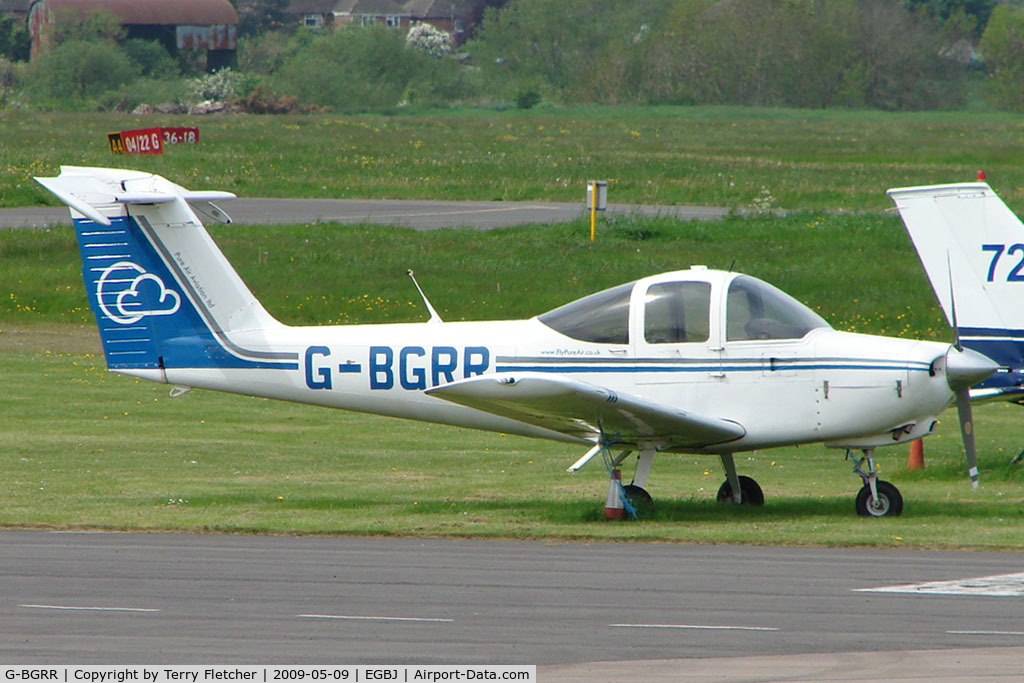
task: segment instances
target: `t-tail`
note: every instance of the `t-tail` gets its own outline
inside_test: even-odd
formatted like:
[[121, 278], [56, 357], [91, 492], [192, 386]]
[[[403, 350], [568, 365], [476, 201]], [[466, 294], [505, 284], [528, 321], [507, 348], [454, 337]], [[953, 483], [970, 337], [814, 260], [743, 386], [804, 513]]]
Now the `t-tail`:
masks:
[[991, 358], [1002, 366], [997, 373], [971, 389], [972, 400], [1001, 399], [1024, 403], [1024, 238], [1024, 224], [985, 182], [889, 189], [888, 193], [895, 202], [948, 322], [956, 328], [960, 343]]
[[228, 262], [200, 222], [190, 203], [216, 219], [230, 221], [213, 201], [235, 198], [230, 192], [192, 192], [157, 175], [129, 170], [63, 166], [58, 177], [35, 179], [70, 207], [82, 259], [84, 282], [99, 329], [108, 369], [157, 381], [167, 381], [167, 368], [298, 368], [297, 354], [277, 352], [260, 342], [269, 331], [282, 327], [259, 303]]

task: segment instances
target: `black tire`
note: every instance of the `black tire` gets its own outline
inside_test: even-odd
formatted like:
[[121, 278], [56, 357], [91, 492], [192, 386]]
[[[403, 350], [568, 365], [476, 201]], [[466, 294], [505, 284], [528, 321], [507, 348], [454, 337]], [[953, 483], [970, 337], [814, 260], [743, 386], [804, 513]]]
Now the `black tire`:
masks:
[[638, 518], [642, 519], [650, 515], [653, 509], [653, 500], [649, 493], [644, 489], [636, 485], [630, 484], [623, 487], [626, 496], [636, 512]]
[[874, 504], [870, 503], [871, 491], [869, 485], [864, 485], [856, 497], [856, 508], [858, 515], [874, 517], [893, 516], [898, 516], [902, 513], [903, 505], [903, 500], [898, 488], [886, 481], [878, 480], [876, 484], [878, 499]]
[[[764, 495], [759, 485], [750, 477], [742, 475], [738, 477], [742, 496], [742, 505], [762, 506], [764, 503]], [[733, 492], [728, 478], [721, 486], [717, 494], [717, 501], [727, 503], [733, 501]]]

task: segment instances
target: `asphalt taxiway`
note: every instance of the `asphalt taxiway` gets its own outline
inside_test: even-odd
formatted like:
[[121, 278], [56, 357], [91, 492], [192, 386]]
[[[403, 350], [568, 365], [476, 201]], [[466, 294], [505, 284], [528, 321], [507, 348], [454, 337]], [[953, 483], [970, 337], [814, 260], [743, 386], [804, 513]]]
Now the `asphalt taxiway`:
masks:
[[[974, 675], [1019, 677], [1024, 669], [1024, 557], [1015, 553], [958, 552], [618, 543], [564, 543], [470, 540], [3, 531], [0, 535], [0, 663], [86, 664], [289, 663], [380, 664], [537, 664], [540, 680], [918, 680]], [[941, 594], [911, 587], [929, 581], [952, 581], [957, 590]], [[975, 577], [1000, 577], [997, 590], [979, 594]]]
[[[400, 200], [289, 199], [240, 198], [219, 204], [237, 224], [348, 223], [369, 223], [425, 230], [454, 227], [489, 229], [526, 224], [542, 224], [571, 221], [584, 216], [584, 203], [530, 202], [493, 202]], [[46, 227], [71, 224], [69, 212], [64, 206], [0, 209], [0, 227]], [[719, 218], [728, 214], [728, 209], [713, 207], [685, 206], [625, 205], [611, 204], [606, 214], [633, 214], [673, 217], [686, 220]]]

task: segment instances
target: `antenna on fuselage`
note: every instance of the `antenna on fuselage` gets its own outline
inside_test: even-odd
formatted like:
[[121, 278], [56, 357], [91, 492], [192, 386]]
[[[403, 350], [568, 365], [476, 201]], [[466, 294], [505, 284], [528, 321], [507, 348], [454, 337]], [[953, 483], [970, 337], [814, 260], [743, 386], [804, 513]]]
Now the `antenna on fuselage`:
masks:
[[435, 323], [435, 322], [439, 323], [443, 321], [429, 301], [427, 297], [418, 283], [415, 277], [414, 271], [408, 268], [407, 273], [420, 295], [430, 315], [430, 318], [428, 322]]

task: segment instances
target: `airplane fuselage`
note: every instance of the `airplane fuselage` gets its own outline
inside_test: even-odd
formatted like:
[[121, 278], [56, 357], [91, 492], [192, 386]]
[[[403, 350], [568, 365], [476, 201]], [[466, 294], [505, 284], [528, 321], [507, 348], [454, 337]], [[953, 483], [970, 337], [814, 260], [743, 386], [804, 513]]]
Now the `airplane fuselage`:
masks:
[[794, 443], [826, 442], [839, 446], [860, 446], [862, 438], [880, 444], [902, 441], [891, 430], [930, 419], [947, 407], [951, 396], [943, 378], [934, 374], [931, 363], [949, 347], [938, 343], [854, 334], [820, 328], [797, 340], [759, 340], [681, 344], [672, 349], [643, 344], [588, 344], [564, 337], [535, 319], [516, 321], [429, 323], [281, 328], [252, 334], [235, 333], [233, 338], [238, 347], [275, 352], [296, 360], [290, 368], [175, 368], [122, 371], [173, 384], [275, 398], [330, 407], [566, 441], [577, 440], [555, 432], [454, 404], [425, 394], [424, 390], [465, 378], [492, 373], [538, 372], [565, 375], [684, 410], [719, 416], [746, 426], [746, 436], [723, 446], [698, 449], [702, 452], [741, 451]]

